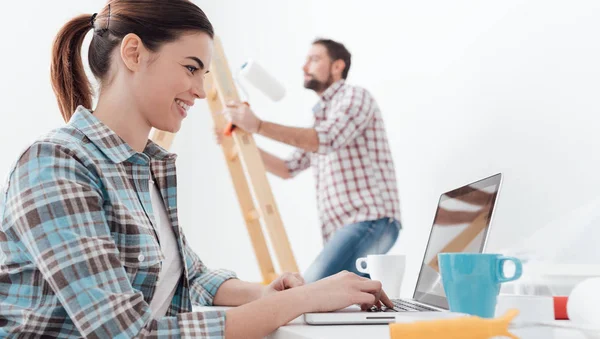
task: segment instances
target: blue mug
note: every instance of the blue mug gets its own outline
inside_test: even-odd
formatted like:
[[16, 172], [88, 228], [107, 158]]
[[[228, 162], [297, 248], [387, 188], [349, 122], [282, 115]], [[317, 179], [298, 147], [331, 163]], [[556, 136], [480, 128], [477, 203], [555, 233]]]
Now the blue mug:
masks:
[[[438, 258], [439, 265], [444, 291], [448, 301], [450, 311], [468, 314], [486, 318], [493, 318], [501, 283], [512, 281], [521, 277], [522, 271], [522, 265], [520, 260], [516, 258], [503, 256], [498, 254], [464, 253], [439, 253]], [[515, 273], [511, 278], [504, 275], [504, 264], [507, 260], [515, 263]]]

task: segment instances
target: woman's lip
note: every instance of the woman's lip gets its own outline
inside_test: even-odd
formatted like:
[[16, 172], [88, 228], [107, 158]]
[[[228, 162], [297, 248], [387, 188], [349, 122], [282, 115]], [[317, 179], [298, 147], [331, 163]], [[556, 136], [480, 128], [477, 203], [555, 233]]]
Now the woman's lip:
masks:
[[175, 103], [175, 104], [183, 118], [187, 117], [187, 113], [179, 104]]

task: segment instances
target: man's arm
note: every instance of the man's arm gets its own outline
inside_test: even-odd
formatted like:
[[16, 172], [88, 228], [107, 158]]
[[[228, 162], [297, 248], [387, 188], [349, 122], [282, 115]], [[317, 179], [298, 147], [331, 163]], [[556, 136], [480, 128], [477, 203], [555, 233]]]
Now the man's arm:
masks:
[[[307, 168], [310, 164], [309, 154], [303, 150], [297, 150], [290, 159], [286, 161], [259, 148], [259, 151], [264, 164], [267, 171], [283, 179], [290, 179], [296, 174]], [[221, 130], [215, 128], [214, 130], [217, 143], [221, 145], [222, 141], [223, 135]]]
[[261, 157], [268, 172], [269, 172], [283, 179], [288, 179], [292, 177], [290, 172], [284, 160], [269, 153], [261, 149], [259, 149]]
[[237, 102], [230, 102], [227, 106], [223, 113], [230, 122], [239, 127], [251, 133], [257, 133], [269, 138], [301, 149], [310, 152], [316, 152], [319, 147], [319, 140], [316, 129], [310, 128], [298, 128], [285, 126], [260, 120], [249, 107], [248, 105]]
[[319, 145], [319, 140], [317, 132], [314, 128], [300, 128], [285, 126], [266, 121], [262, 121], [259, 126], [257, 133], [268, 138], [296, 147], [309, 152], [317, 152]]
[[327, 120], [312, 128], [301, 128], [285, 126], [265, 121], [261, 121], [247, 105], [237, 102], [230, 102], [223, 113], [229, 121], [250, 133], [256, 133], [274, 140], [294, 146], [308, 152], [325, 154], [346, 146], [364, 130], [373, 117], [376, 107], [374, 100], [366, 90], [358, 88], [350, 88], [344, 94], [331, 109], [331, 113]]

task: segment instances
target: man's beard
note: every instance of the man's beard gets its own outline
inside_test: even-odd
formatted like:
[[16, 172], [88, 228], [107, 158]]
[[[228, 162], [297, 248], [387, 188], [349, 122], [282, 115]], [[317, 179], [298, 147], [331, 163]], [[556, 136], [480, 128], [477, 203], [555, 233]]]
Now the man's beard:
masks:
[[329, 74], [327, 81], [323, 82], [316, 79], [311, 75], [311, 79], [308, 80], [304, 82], [304, 86], [307, 90], [308, 89], [312, 90], [318, 93], [321, 92], [325, 91], [327, 88], [333, 84], [333, 78], [331, 74]]

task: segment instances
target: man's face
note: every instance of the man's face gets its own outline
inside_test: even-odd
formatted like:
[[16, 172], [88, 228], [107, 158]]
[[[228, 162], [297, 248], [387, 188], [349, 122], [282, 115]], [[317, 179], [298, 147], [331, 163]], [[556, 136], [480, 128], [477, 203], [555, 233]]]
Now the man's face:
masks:
[[313, 44], [311, 47], [307, 56], [306, 62], [303, 67], [304, 75], [304, 87], [313, 90], [319, 94], [326, 90], [329, 86], [335, 82], [332, 72], [332, 61], [327, 52], [327, 49], [322, 44]]

